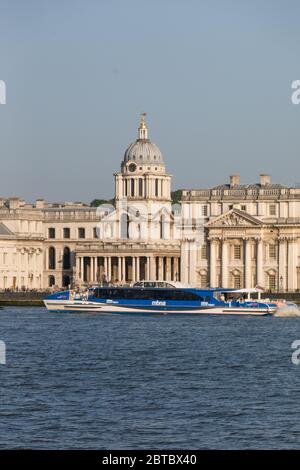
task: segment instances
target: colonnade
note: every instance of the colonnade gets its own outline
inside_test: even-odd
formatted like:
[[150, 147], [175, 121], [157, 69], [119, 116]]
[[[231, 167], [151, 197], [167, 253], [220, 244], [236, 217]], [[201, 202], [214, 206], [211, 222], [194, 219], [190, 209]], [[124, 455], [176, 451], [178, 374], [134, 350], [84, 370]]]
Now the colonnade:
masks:
[[108, 256], [88, 256], [76, 254], [76, 278], [79, 283], [97, 283], [105, 281], [117, 283], [135, 282], [141, 280], [154, 280], [179, 281], [180, 277], [180, 260], [179, 256], [157, 256], [153, 255], [149, 256]]
[[[241, 261], [240, 266], [238, 260], [230, 259], [229, 244], [233, 244], [233, 239], [222, 237], [210, 237], [210, 251], [209, 261], [210, 283], [210, 287], [231, 287], [229, 278], [230, 270], [234, 271], [234, 266], [242, 268], [243, 274], [241, 281], [241, 287], [249, 288], [255, 287], [256, 284], [267, 289], [270, 287], [266, 283], [267, 276], [271, 273], [276, 277], [276, 290], [292, 291], [298, 289], [297, 269], [298, 257], [297, 238], [293, 236], [279, 236], [276, 245], [276, 255], [275, 259], [270, 260], [267, 251], [268, 241], [264, 241], [262, 237], [253, 237], [249, 236], [240, 238], [241, 254]], [[218, 259], [220, 262], [220, 268], [218, 271]]]

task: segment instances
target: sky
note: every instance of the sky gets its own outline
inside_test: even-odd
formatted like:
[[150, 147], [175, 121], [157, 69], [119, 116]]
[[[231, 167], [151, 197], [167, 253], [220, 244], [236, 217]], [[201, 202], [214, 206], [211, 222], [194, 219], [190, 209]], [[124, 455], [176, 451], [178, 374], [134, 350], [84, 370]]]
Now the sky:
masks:
[[140, 112], [147, 112], [149, 136], [161, 149], [169, 173], [173, 175], [173, 188], [205, 188], [227, 182], [230, 174], [240, 173], [242, 183], [258, 182], [260, 172], [272, 174], [272, 181], [290, 185], [300, 184], [299, 162], [300, 146], [300, 106], [291, 102], [291, 83], [300, 78], [300, 1], [294, 0], [27, 0], [0, 0], [0, 79], [6, 82], [6, 104], [0, 106], [0, 197], [18, 196], [30, 202], [41, 197], [49, 201], [78, 201], [89, 202], [95, 198], [109, 198], [114, 196], [114, 173], [119, 171], [125, 148], [136, 139]]

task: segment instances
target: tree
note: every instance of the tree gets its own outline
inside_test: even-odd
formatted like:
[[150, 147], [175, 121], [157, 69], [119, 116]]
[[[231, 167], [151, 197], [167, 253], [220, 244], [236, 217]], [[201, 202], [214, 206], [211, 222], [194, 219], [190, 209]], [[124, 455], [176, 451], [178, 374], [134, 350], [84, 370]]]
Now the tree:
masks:
[[103, 204], [109, 204], [114, 205], [114, 199], [108, 199], [110, 200], [102, 199], [95, 199], [91, 201], [90, 206], [93, 207], [97, 207]]
[[172, 192], [171, 193], [172, 204], [175, 204], [180, 203], [181, 198], [182, 194], [182, 190], [181, 189], [177, 189], [179, 190], [176, 190]]

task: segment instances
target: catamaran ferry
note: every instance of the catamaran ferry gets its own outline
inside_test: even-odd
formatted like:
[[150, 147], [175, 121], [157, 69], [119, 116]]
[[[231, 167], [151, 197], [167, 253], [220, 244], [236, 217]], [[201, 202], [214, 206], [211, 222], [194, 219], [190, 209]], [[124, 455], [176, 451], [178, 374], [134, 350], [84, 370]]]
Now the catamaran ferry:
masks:
[[[196, 314], [233, 315], [253, 315], [258, 316], [274, 314], [278, 307], [278, 303], [261, 300], [260, 291], [256, 289], [245, 289], [199, 288], [185, 287], [179, 283], [173, 283], [158, 281], [142, 281], [136, 283], [131, 287], [95, 286], [82, 293], [71, 290], [52, 293], [43, 300], [45, 305], [49, 312], [94, 312], [106, 314]], [[258, 298], [252, 300], [253, 295]]]

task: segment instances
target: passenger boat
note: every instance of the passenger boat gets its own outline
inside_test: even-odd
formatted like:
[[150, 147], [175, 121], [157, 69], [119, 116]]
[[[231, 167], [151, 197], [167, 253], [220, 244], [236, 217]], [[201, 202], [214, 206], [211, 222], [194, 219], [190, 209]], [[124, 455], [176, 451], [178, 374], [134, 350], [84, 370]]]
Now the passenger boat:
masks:
[[[198, 314], [221, 315], [249, 315], [260, 316], [273, 314], [277, 308], [277, 303], [267, 302], [260, 299], [260, 292], [254, 289], [243, 289], [201, 288], [186, 287], [178, 283], [173, 283], [157, 281], [142, 281], [136, 283], [131, 287], [95, 286], [82, 293], [74, 291], [62, 291], [51, 294], [44, 299], [45, 307], [51, 312], [94, 312], [107, 314], [111, 313], [117, 314]], [[257, 293], [257, 300], [252, 299], [251, 295]]]

